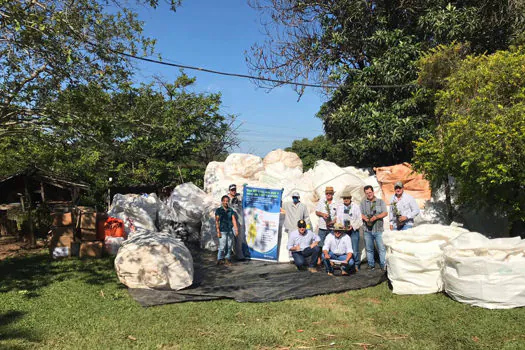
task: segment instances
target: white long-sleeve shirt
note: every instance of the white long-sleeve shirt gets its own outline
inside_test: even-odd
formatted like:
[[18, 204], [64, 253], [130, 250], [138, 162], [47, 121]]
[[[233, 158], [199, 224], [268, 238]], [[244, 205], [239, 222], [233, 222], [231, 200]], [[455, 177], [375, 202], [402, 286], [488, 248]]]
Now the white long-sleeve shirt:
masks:
[[390, 218], [390, 222], [395, 229], [396, 225], [396, 219], [394, 207], [394, 203], [396, 203], [397, 209], [400, 215], [407, 217], [407, 222], [413, 222], [414, 218], [421, 212], [415, 200], [412, 196], [405, 192], [403, 192], [402, 196], [399, 198], [394, 194], [391, 200], [390, 205], [390, 212], [389, 216]]
[[[350, 221], [350, 224], [354, 230], [358, 230], [362, 226], [362, 222], [361, 213], [359, 206], [353, 202], [351, 202], [349, 208], [342, 203], [337, 206], [336, 214], [337, 222], [344, 224], [345, 221]], [[348, 213], [345, 213], [345, 209], [347, 209]]]

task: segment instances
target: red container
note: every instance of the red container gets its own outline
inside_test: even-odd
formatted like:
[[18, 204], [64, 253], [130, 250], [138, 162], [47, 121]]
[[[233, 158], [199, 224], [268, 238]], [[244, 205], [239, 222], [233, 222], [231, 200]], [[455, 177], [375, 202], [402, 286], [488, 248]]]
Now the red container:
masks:
[[121, 237], [126, 238], [126, 234], [124, 228], [124, 222], [121, 220], [116, 218], [110, 217], [108, 217], [104, 224], [104, 231], [105, 237], [111, 236], [112, 237]]

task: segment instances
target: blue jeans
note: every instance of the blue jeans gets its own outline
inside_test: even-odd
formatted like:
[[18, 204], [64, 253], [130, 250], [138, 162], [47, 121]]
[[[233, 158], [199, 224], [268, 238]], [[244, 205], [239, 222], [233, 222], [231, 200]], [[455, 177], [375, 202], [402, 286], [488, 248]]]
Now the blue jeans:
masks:
[[407, 222], [402, 226], [401, 227], [401, 228], [394, 227], [394, 231], [395, 230], [399, 231], [406, 230], [410, 229], [414, 227], [414, 223], [413, 221], [409, 221]]
[[318, 245], [320, 247], [322, 247], [326, 238], [332, 231], [332, 230], [323, 229], [319, 229], [318, 232], [319, 238], [320, 236], [320, 241]]
[[352, 245], [353, 254], [353, 258], [357, 267], [360, 267], [361, 260], [360, 257], [359, 243], [360, 239], [359, 230], [353, 230], [350, 232], [350, 236]]
[[313, 248], [308, 247], [301, 251], [292, 251], [292, 256], [294, 260], [294, 264], [299, 268], [306, 265], [306, 261], [305, 258], [310, 257], [310, 261], [308, 265], [310, 267], [315, 267], [316, 264], [321, 251], [321, 248], [318, 246], [316, 246]]
[[[325, 258], [323, 253], [323, 263], [325, 267], [326, 272], [333, 273], [334, 270], [329, 261], [331, 259], [332, 260], [345, 261], [346, 259], [347, 254], [344, 254], [338, 255], [330, 251], [328, 253], [330, 257], [330, 259], [326, 259]], [[341, 265], [341, 269], [347, 273], [353, 272], [354, 268], [354, 261], [353, 256], [349, 261], [347, 265]]]
[[382, 239], [382, 232], [373, 232], [365, 231], [364, 233], [365, 243], [367, 255], [368, 265], [371, 267], [375, 267], [374, 250], [374, 240], [376, 244], [379, 252], [380, 267], [383, 268], [385, 267], [386, 249]]
[[231, 253], [233, 248], [234, 242], [234, 235], [232, 231], [228, 232], [221, 232], [221, 238], [219, 238], [218, 256], [218, 260], [221, 260], [225, 258], [229, 260], [231, 259]]

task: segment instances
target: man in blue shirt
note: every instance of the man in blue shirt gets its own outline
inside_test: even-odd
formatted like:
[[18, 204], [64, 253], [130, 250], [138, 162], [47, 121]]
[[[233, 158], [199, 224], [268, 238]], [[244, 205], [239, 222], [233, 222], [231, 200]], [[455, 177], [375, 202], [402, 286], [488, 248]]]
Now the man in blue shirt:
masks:
[[218, 257], [217, 264], [231, 265], [231, 254], [234, 242], [234, 231], [237, 237], [239, 233], [235, 212], [229, 206], [230, 199], [228, 195], [224, 195], [221, 199], [221, 207], [216, 209], [215, 213], [217, 236], [219, 240]]
[[306, 228], [306, 222], [303, 220], [299, 220], [297, 224], [298, 229], [290, 233], [287, 246], [288, 250], [292, 252], [292, 256], [295, 264], [299, 270], [305, 267], [307, 262], [306, 259], [309, 258], [308, 267], [308, 271], [313, 272], [317, 272], [315, 266], [320, 255], [321, 250], [318, 245], [320, 240], [319, 236]]

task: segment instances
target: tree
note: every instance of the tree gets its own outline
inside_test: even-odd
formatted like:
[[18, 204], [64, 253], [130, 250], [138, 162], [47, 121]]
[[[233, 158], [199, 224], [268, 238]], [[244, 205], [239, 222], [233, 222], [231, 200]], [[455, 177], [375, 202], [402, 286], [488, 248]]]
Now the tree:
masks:
[[[416, 144], [414, 163], [416, 170], [424, 172], [429, 180], [436, 182], [449, 174], [456, 178], [459, 201], [473, 206], [489, 208], [494, 212], [508, 216], [513, 226], [525, 220], [525, 49], [521, 48], [508, 51], [499, 51], [490, 55], [471, 55], [453, 65], [449, 76], [443, 80], [442, 87], [436, 94], [436, 114], [440, 119], [436, 134], [424, 139], [420, 139]], [[437, 51], [435, 57], [431, 56], [421, 65], [424, 73], [426, 65], [434, 66], [441, 58], [449, 56]]]
[[[62, 116], [62, 128], [32, 133], [26, 137], [6, 136], [0, 146], [0, 176], [15, 172], [32, 165], [36, 165], [59, 175], [65, 175], [75, 180], [81, 180], [91, 185], [93, 192], [88, 200], [92, 203], [103, 203], [108, 177], [112, 177], [116, 185], [124, 186], [146, 184], [160, 187], [179, 184], [183, 180], [201, 183], [206, 165], [210, 160], [223, 160], [229, 150], [237, 144], [234, 122], [234, 116], [220, 114], [221, 94], [207, 94], [188, 91], [195, 80], [183, 74], [173, 83], [162, 82], [135, 87], [125, 84], [113, 92], [107, 92], [95, 83], [68, 88], [62, 91], [54, 102], [45, 107]], [[65, 123], [68, 115], [75, 115], [75, 122]]]
[[[349, 162], [363, 166], [394, 163], [410, 160], [413, 152], [413, 141], [431, 134], [433, 129], [433, 110], [427, 101], [428, 95], [414, 84], [417, 77], [417, 61], [424, 52], [438, 45], [454, 42], [469, 42], [471, 51], [476, 53], [489, 52], [507, 48], [511, 42], [522, 39], [525, 26], [525, 2], [516, 0], [503, 2], [496, 0], [439, 1], [421, 0], [397, 1], [344, 0], [340, 1], [292, 0], [256, 0], [251, 3], [270, 19], [265, 25], [268, 41], [254, 45], [247, 59], [250, 69], [261, 76], [301, 83], [319, 83], [338, 87], [334, 89], [327, 88], [330, 98], [322, 107], [317, 116], [323, 120], [326, 134], [331, 140], [341, 145]], [[280, 83], [265, 83], [265, 87], [276, 87]], [[305, 89], [297, 85], [296, 90], [301, 94]]]
[[[56, 99], [62, 89], [73, 86], [84, 85], [91, 81], [97, 81], [99, 85], [105, 89], [112, 88], [129, 78], [132, 66], [119, 52], [125, 51], [132, 54], [140, 52], [151, 53], [155, 41], [142, 35], [142, 23], [137, 19], [137, 15], [120, 0], [99, 1], [95, 0], [72, 0], [68, 1], [52, 0], [18, 0], [14, 1], [2, 1], [0, 9], [0, 64], [1, 68], [0, 83], [0, 137], [14, 133], [24, 135], [30, 134], [35, 130], [46, 130], [60, 128], [62, 123], [60, 115], [47, 108], [48, 103]], [[137, 0], [136, 4], [156, 7], [159, 0]], [[170, 0], [172, 11], [180, 3], [176, 0]]]
[[306, 171], [314, 167], [316, 161], [322, 159], [327, 160], [342, 165], [343, 157], [343, 153], [338, 145], [334, 144], [323, 135], [312, 138], [312, 140], [305, 138], [301, 140], [294, 140], [291, 147], [286, 148], [285, 150], [296, 153], [301, 159], [303, 163], [303, 169]]

